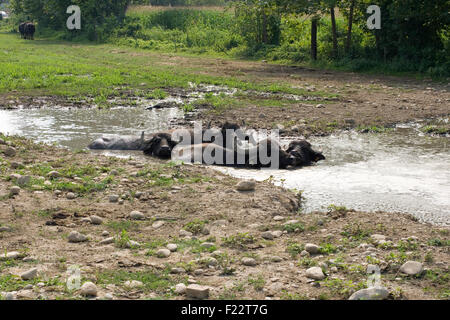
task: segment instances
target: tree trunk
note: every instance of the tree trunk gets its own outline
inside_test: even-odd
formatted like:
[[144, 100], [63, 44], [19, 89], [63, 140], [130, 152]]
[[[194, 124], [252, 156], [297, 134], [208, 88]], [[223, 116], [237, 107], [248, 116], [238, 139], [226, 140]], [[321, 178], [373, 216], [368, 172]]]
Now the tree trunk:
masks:
[[317, 60], [317, 33], [318, 19], [317, 17], [313, 17], [311, 21], [311, 56], [312, 60]]
[[349, 54], [350, 52], [352, 37], [352, 33], [353, 19], [355, 3], [356, 0], [352, 0], [350, 5], [350, 9], [348, 21], [348, 29], [346, 43], [346, 53]]
[[332, 29], [333, 47], [333, 51], [332, 55], [335, 60], [338, 56], [338, 47], [337, 32], [336, 23], [335, 10], [334, 6], [330, 8], [331, 19], [332, 25]]
[[269, 43], [268, 42], [267, 23], [267, 16], [265, 11], [263, 9], [262, 14], [262, 42], [265, 44]]

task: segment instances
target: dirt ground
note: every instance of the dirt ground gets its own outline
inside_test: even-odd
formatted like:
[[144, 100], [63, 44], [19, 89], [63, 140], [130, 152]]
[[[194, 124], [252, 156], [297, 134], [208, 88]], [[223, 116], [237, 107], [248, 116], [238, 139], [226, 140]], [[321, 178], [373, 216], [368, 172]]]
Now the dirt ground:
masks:
[[[97, 287], [96, 299], [186, 299], [181, 283], [186, 285], [194, 283], [209, 287], [209, 299], [346, 299], [354, 292], [365, 287], [368, 277], [366, 270], [370, 263], [381, 267], [381, 285], [389, 291], [389, 299], [446, 299], [450, 298], [448, 273], [450, 229], [419, 223], [407, 215], [380, 212], [372, 213], [355, 212], [346, 208], [331, 207], [327, 213], [301, 214], [301, 196], [273, 185], [269, 181], [257, 182], [254, 191], [237, 191], [238, 180], [201, 165], [180, 165], [149, 158], [146, 162], [92, 155], [85, 152], [72, 153], [67, 150], [32, 142], [18, 137], [0, 136], [0, 288], [2, 298], [33, 299], [86, 299], [79, 288], [71, 290], [66, 286], [70, 268], [75, 265], [81, 270], [81, 282], [92, 281]], [[409, 260], [423, 264], [423, 271], [409, 277], [399, 270]], [[308, 277], [306, 270], [318, 265], [324, 274], [324, 280], [314, 280]], [[168, 244], [176, 244], [178, 248], [167, 257], [159, 258], [159, 250]], [[78, 243], [69, 242], [69, 234], [74, 231], [84, 234], [88, 239]], [[21, 273], [37, 267], [37, 275], [30, 279], [20, 278]], [[130, 216], [131, 211], [139, 211], [145, 216], [144, 220], [133, 220]], [[14, 186], [21, 186], [17, 195], [10, 194]], [[314, 250], [305, 244], [318, 245], [318, 253]], [[19, 254], [9, 258], [4, 255], [14, 252]], [[100, 217], [95, 225], [92, 216]]]

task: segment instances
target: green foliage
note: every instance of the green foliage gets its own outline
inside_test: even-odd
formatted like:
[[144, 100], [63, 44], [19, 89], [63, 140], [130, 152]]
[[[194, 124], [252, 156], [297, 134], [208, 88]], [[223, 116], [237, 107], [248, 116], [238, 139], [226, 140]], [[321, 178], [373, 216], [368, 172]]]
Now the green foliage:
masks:
[[227, 237], [222, 238], [223, 245], [229, 247], [239, 249], [246, 249], [249, 244], [252, 244], [256, 242], [256, 239], [251, 235], [247, 233], [238, 233], [238, 234]]

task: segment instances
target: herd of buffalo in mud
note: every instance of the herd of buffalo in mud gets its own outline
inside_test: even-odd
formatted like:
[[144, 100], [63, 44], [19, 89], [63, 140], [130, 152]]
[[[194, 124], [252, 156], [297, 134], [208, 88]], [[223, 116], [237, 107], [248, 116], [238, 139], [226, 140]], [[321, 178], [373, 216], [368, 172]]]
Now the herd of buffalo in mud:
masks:
[[[323, 154], [313, 150], [310, 143], [305, 140], [295, 140], [290, 143], [287, 149], [283, 149], [275, 138], [269, 137], [257, 141], [250, 135], [245, 135], [239, 125], [226, 123], [219, 128], [201, 129], [201, 135], [199, 139], [196, 129], [185, 129], [181, 130], [184, 134], [180, 136], [180, 129], [151, 133], [147, 137], [143, 131], [140, 137], [111, 135], [106, 135], [97, 139], [88, 146], [90, 149], [117, 150], [141, 150], [144, 154], [164, 159], [182, 160], [190, 162], [200, 161], [207, 164], [247, 168], [275, 167], [279, 169], [296, 168], [310, 165], [326, 158]], [[205, 161], [204, 153], [208, 150], [212, 153], [213, 161]]]

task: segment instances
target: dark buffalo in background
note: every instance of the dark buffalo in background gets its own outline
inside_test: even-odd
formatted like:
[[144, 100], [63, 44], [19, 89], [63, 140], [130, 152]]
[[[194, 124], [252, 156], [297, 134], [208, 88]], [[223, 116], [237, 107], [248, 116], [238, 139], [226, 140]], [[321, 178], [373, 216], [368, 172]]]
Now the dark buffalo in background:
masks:
[[33, 23], [26, 23], [25, 28], [25, 39], [34, 40], [35, 26]]
[[21, 38], [25, 38], [25, 28], [26, 22], [22, 23], [19, 26], [19, 31], [21, 35]]

